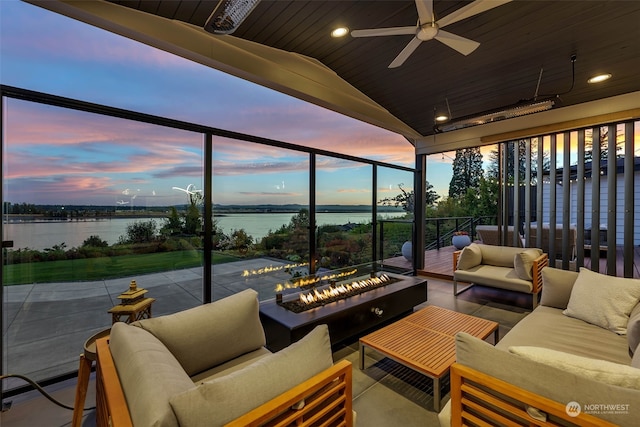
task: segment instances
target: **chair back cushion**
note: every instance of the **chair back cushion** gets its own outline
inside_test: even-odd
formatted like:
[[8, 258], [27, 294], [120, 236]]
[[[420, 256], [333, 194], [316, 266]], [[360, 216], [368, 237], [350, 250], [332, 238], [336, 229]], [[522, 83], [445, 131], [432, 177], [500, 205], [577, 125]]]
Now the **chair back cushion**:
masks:
[[533, 272], [532, 270], [534, 261], [542, 254], [542, 250], [534, 248], [530, 249], [522, 249], [521, 252], [516, 254], [513, 261], [515, 270], [519, 278], [523, 280], [533, 280]]
[[218, 301], [169, 315], [142, 320], [132, 323], [150, 332], [160, 340], [178, 360], [188, 375], [192, 376], [244, 354], [258, 349], [266, 344], [265, 335], [259, 317], [259, 305], [256, 291], [248, 289]]
[[462, 270], [467, 270], [476, 266], [480, 265], [482, 262], [482, 252], [478, 244], [472, 243], [464, 248], [463, 248], [459, 257], [457, 265], [457, 269]]
[[514, 268], [514, 258], [516, 254], [520, 253], [524, 250], [521, 248], [505, 246], [480, 245], [482, 252], [482, 263], [486, 265], [490, 265], [502, 267], [507, 267]]
[[578, 276], [578, 272], [559, 269], [551, 267], [544, 267], [542, 271], [543, 286], [540, 304], [546, 306], [565, 310], [568, 304], [573, 286]]
[[110, 330], [109, 347], [127, 403], [133, 425], [140, 426], [147, 426], [178, 427], [178, 421], [169, 403], [170, 397], [196, 387], [176, 359], [160, 341], [150, 333], [139, 328], [117, 321]]

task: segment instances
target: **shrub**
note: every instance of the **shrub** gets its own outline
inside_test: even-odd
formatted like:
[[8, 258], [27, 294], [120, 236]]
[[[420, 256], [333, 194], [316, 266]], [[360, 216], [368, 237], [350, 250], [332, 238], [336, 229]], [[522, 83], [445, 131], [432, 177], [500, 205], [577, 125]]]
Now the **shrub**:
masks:
[[120, 236], [119, 243], [145, 243], [152, 242], [156, 236], [156, 222], [152, 219], [147, 221], [138, 221], [128, 224], [126, 230], [126, 236]]
[[97, 235], [93, 235], [86, 239], [85, 239], [83, 243], [82, 242], [82, 247], [86, 247], [103, 248], [110, 246], [109, 245], [107, 241], [103, 240], [98, 236]]

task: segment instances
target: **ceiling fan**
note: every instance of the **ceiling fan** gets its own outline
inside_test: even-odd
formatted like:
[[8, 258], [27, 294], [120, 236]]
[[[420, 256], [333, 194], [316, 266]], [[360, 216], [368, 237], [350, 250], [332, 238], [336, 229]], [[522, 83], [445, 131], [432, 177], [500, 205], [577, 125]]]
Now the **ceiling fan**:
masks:
[[414, 35], [414, 37], [387, 68], [396, 68], [403, 64], [407, 59], [423, 41], [435, 39], [456, 50], [464, 55], [468, 55], [476, 49], [480, 43], [465, 38], [442, 30], [443, 27], [468, 18], [507, 3], [512, 0], [477, 0], [436, 21], [433, 9], [433, 0], [415, 0], [419, 19], [416, 26], [395, 27], [387, 28], [356, 30], [351, 31], [351, 37], [368, 37], [398, 35]]

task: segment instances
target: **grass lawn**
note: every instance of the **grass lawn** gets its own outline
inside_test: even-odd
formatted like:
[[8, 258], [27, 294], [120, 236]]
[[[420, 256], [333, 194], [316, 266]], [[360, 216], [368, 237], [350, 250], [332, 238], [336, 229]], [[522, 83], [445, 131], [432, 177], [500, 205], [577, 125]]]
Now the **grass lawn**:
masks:
[[[108, 257], [14, 264], [3, 266], [3, 282], [4, 286], [34, 283], [88, 281], [124, 277], [166, 271], [197, 267], [202, 265], [202, 252], [190, 250], [136, 255], [128, 255]], [[214, 252], [212, 263], [217, 264], [240, 260], [236, 257]]]

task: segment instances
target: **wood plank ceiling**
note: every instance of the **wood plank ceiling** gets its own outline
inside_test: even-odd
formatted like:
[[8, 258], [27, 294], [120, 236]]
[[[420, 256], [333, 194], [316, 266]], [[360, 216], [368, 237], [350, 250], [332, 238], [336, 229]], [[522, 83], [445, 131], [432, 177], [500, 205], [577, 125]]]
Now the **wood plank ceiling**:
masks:
[[[640, 90], [640, 1], [609, 1], [515, 1], [445, 27], [446, 31], [480, 42], [480, 48], [466, 57], [435, 40], [423, 42], [401, 67], [393, 69], [387, 67], [413, 36], [393, 36], [369, 38], [330, 38], [330, 31], [339, 25], [354, 29], [415, 25], [417, 21], [416, 5], [413, 0], [308, 1], [262, 0], [232, 36], [315, 58], [333, 70], [341, 77], [423, 135], [433, 134], [434, 110], [446, 110], [448, 101], [453, 118], [476, 114], [533, 98], [538, 87], [538, 96], [559, 95], [555, 109]], [[115, 1], [117, 4], [202, 27], [218, 1], [163, 0], [159, 1]], [[435, 18], [441, 18], [470, 2], [464, 1], [434, 1]], [[588, 85], [586, 79], [599, 72], [610, 72], [614, 78], [600, 85]], [[574, 85], [570, 56], [576, 54]]]

